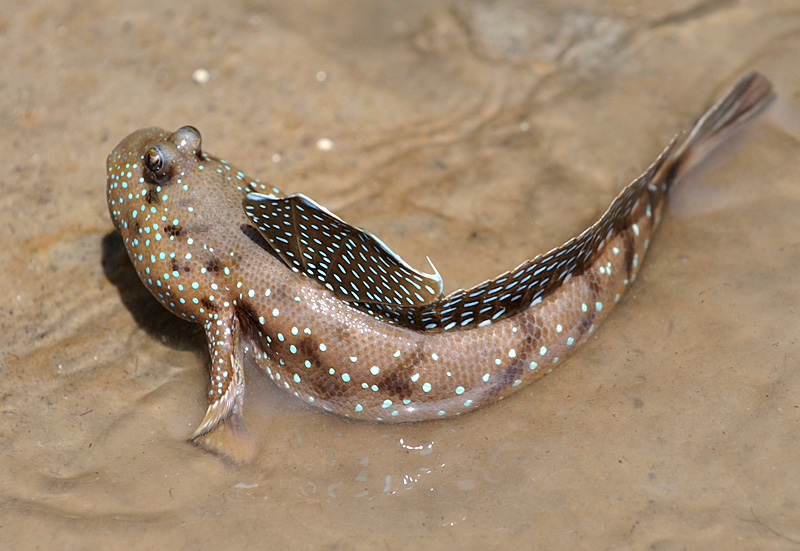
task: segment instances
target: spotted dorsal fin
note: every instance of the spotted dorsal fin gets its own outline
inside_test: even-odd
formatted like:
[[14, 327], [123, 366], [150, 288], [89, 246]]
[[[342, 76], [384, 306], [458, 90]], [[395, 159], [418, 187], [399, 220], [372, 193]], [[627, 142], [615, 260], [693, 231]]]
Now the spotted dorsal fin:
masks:
[[654, 205], [661, 200], [666, 188], [661, 186], [661, 171], [673, 151], [674, 139], [652, 165], [617, 196], [600, 219], [579, 235], [545, 254], [524, 262], [515, 268], [468, 290], [460, 289], [429, 304], [411, 308], [382, 305], [357, 305], [375, 317], [391, 323], [425, 331], [444, 331], [482, 326], [514, 315], [542, 301], [571, 277], [582, 274], [592, 263], [610, 237], [631, 227], [630, 214], [643, 201], [648, 205]]
[[431, 303], [442, 294], [443, 282], [436, 269], [432, 275], [418, 271], [411, 267], [374, 235], [348, 224], [320, 205], [302, 194], [296, 194], [285, 198], [249, 192], [243, 202], [246, 215], [278, 255], [289, 267], [321, 282], [340, 299], [366, 309], [371, 305], [382, 305], [392, 308], [412, 308]]

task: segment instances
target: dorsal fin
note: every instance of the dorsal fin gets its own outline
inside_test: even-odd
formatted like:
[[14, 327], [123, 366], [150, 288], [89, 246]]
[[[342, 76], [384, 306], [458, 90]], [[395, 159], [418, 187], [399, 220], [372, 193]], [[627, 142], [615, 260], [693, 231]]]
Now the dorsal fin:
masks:
[[353, 305], [365, 310], [375, 317], [396, 324], [419, 330], [436, 331], [476, 327], [512, 316], [544, 299], [571, 277], [580, 274], [591, 265], [592, 259], [601, 252], [604, 245], [611, 236], [630, 227], [629, 214], [642, 201], [654, 205], [662, 199], [665, 188], [654, 183], [656, 179], [660, 182], [659, 172], [668, 160], [674, 144], [674, 139], [646, 172], [631, 183], [616, 197], [601, 218], [579, 235], [545, 254], [524, 262], [517, 267], [467, 290], [460, 289], [427, 305], [411, 308], [380, 305]]
[[348, 224], [320, 205], [302, 194], [296, 194], [285, 198], [249, 192], [243, 202], [246, 215], [274, 250], [289, 267], [321, 282], [341, 300], [367, 308], [371, 305], [385, 305], [391, 308], [412, 308], [431, 303], [442, 294], [443, 286], [442, 278], [435, 269], [433, 275], [418, 271], [411, 267], [374, 235]]

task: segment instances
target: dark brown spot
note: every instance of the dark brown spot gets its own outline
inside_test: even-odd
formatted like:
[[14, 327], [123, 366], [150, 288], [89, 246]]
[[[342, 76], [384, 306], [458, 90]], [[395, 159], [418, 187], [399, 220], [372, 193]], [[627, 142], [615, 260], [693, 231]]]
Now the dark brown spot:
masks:
[[599, 281], [597, 279], [596, 274], [594, 270], [589, 270], [584, 273], [584, 278], [585, 277], [589, 286], [591, 292], [594, 296], [598, 296], [601, 292], [602, 288]]
[[319, 346], [320, 343], [315, 339], [309, 336], [305, 336], [299, 341], [298, 348], [298, 355], [306, 358], [314, 365], [321, 363], [321, 358]]
[[169, 225], [164, 228], [164, 233], [168, 235], [176, 237], [181, 235], [183, 232], [182, 226], [179, 224], [175, 225]]
[[623, 233], [624, 245], [625, 248], [624, 255], [625, 264], [627, 277], [630, 278], [632, 274], [633, 269], [634, 247], [634, 238], [632, 230], [629, 229]]
[[586, 334], [593, 323], [597, 312], [590, 312], [581, 318], [578, 324], [576, 329], [578, 334], [577, 333], [576, 341], [579, 340]]
[[397, 363], [385, 370], [376, 383], [380, 390], [388, 395], [393, 401], [412, 398], [414, 391], [414, 387], [411, 382], [411, 377], [418, 369], [420, 364], [424, 358], [423, 353], [418, 349], [408, 354], [405, 354]]
[[495, 383], [502, 387], [507, 387], [512, 385], [519, 378], [520, 371], [522, 370], [524, 363], [522, 360], [514, 360], [508, 368], [503, 369], [496, 373], [496, 377], [500, 380], [496, 380]]
[[160, 200], [154, 188], [149, 187], [145, 195], [145, 201], [149, 204], [159, 203]]
[[389, 395], [393, 401], [411, 398], [413, 391], [410, 381], [411, 369], [406, 365], [398, 369], [392, 369], [379, 379], [377, 383], [378, 388], [385, 394]]
[[218, 272], [222, 270], [222, 266], [218, 258], [212, 258], [206, 262], [205, 266], [207, 271], [214, 273]]
[[219, 307], [212, 301], [206, 298], [201, 298], [200, 302], [206, 309], [210, 311], [215, 312], [219, 310]]
[[537, 350], [541, 347], [542, 331], [541, 325], [537, 323], [534, 327], [532, 331], [527, 332], [521, 340], [521, 343], [516, 347], [518, 355], [523, 358], [533, 356], [533, 351]]

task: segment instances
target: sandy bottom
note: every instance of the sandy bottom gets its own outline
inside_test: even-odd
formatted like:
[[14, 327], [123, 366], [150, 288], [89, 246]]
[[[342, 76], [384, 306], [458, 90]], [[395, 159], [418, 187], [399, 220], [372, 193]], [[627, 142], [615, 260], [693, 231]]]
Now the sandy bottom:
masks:
[[[0, 544], [4, 549], [263, 549], [384, 550], [421, 549], [797, 549], [800, 544], [800, 275], [800, 70], [800, 11], [795, 0], [601, 2], [597, 0], [395, 1], [71, 2], [12, 2], [0, 7], [0, 150], [4, 151], [0, 181]], [[304, 408], [253, 375], [248, 415], [261, 451], [252, 465], [236, 468], [184, 441], [205, 412], [207, 354], [202, 334], [163, 311], [139, 283], [107, 215], [104, 158], [118, 141], [138, 127], [195, 125], [203, 132], [205, 149], [288, 191], [305, 193], [359, 226], [370, 229], [417, 267], [430, 256], [445, 278], [447, 291], [477, 283], [565, 240], [591, 223], [625, 184], [647, 166], [664, 144], [741, 74], [755, 68], [771, 76], [780, 94], [770, 111], [685, 179], [672, 198], [639, 278], [592, 341], [553, 374], [502, 403], [454, 420], [393, 427], [355, 423]]]

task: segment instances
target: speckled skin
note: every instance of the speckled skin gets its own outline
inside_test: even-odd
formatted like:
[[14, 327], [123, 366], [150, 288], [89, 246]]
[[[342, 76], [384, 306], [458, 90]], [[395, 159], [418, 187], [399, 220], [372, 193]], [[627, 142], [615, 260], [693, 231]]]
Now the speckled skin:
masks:
[[580, 265], [564, 271], [554, 259], [547, 268], [554, 275], [544, 295], [492, 321], [445, 330], [441, 327], [419, 330], [387, 323], [338, 299], [319, 282], [287, 268], [252, 227], [241, 206], [247, 193], [254, 191], [282, 196], [279, 191], [247, 176], [226, 162], [202, 153], [200, 133], [188, 126], [171, 133], [157, 128], [141, 129], [124, 139], [108, 157], [107, 191], [110, 212], [141, 281], [166, 308], [181, 317], [204, 325], [211, 356], [209, 406], [204, 420], [192, 438], [209, 448], [241, 461], [253, 455], [252, 443], [241, 417], [244, 358], [248, 353], [279, 387], [323, 410], [362, 420], [404, 422], [458, 415], [500, 399], [544, 375], [566, 359], [595, 329], [634, 279], [659, 219], [666, 190], [697, 147], [760, 109], [772, 94], [768, 81], [759, 75], [748, 75], [708, 113], [682, 143], [668, 148], [645, 174], [622, 192], [601, 220], [583, 233], [594, 239], [568, 242], [544, 259], [582, 256]]

